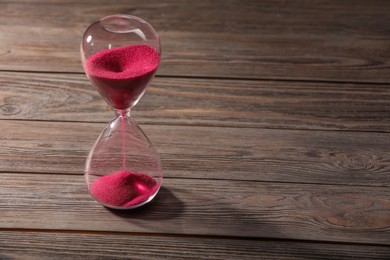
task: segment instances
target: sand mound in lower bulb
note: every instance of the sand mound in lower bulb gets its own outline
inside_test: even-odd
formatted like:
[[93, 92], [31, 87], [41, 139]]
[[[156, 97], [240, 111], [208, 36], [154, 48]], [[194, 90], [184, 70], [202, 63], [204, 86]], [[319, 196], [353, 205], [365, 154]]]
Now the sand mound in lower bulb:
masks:
[[95, 181], [91, 188], [91, 193], [97, 201], [106, 206], [120, 208], [133, 208], [140, 204], [147, 202], [151, 196], [155, 194], [158, 188], [157, 182], [150, 176], [143, 174], [126, 171], [119, 172], [101, 177]]

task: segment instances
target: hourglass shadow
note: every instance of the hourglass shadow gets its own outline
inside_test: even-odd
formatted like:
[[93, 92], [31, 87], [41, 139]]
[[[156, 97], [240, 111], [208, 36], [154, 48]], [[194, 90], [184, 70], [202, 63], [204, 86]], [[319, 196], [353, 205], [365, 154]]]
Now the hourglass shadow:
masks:
[[133, 219], [140, 219], [153, 221], [157, 220], [168, 219], [172, 219], [180, 216], [184, 209], [184, 203], [180, 200], [167, 188], [161, 187], [159, 192], [153, 200], [147, 204], [138, 208], [126, 210], [119, 210], [115, 209], [107, 208], [109, 211], [117, 216], [124, 218]]

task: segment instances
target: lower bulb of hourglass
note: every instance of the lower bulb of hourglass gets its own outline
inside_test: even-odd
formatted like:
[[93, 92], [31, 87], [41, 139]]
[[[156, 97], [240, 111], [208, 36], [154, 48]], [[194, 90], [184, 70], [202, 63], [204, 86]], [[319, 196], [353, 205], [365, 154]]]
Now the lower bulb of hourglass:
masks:
[[123, 115], [116, 118], [106, 127], [91, 150], [86, 163], [85, 179], [87, 187], [90, 193], [98, 202], [107, 207], [117, 209], [129, 209], [141, 206], [152, 200], [157, 193], [162, 183], [162, 170], [159, 156], [146, 136], [134, 120], [127, 116]]

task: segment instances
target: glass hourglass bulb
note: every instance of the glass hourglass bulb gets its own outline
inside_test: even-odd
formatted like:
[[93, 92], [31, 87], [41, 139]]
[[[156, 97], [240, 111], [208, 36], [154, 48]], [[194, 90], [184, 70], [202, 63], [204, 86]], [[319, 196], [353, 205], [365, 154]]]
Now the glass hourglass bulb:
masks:
[[161, 51], [159, 37], [152, 27], [140, 18], [127, 15], [113, 15], [101, 19], [91, 24], [84, 33], [81, 44], [81, 54], [84, 71], [101, 96], [115, 111], [116, 116], [103, 131], [91, 150], [87, 159], [85, 169], [85, 182], [90, 193], [98, 202], [107, 207], [118, 209], [129, 209], [141, 206], [152, 200], [157, 193], [162, 183], [162, 170], [159, 156], [146, 136], [130, 115], [130, 111], [143, 95], [154, 76], [159, 65]]

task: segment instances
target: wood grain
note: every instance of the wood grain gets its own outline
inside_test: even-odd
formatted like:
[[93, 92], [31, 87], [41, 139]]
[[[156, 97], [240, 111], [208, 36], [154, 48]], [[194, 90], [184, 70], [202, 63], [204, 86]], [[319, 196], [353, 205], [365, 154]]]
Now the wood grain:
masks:
[[15, 174], [1, 173], [0, 178], [0, 228], [102, 231], [172, 234], [201, 235], [311, 240], [318, 241], [334, 241], [356, 243], [390, 244], [390, 195], [388, 187], [355, 187], [331, 185], [281, 184], [247, 181], [237, 181], [186, 179], [165, 179], [163, 188], [152, 202], [143, 208], [131, 211], [119, 211], [109, 210], [96, 203], [87, 193], [82, 176], [64, 175]]
[[[201, 79], [158, 77], [153, 82], [151, 87], [135, 108], [132, 115], [142, 124], [153, 124], [219, 126], [295, 129], [371, 131], [390, 132], [390, 89], [387, 85], [298, 82], [278, 82], [254, 80], [245, 80]], [[0, 119], [95, 122], [109, 122], [114, 114], [99, 96], [84, 75], [28, 73], [0, 72]]]
[[[358, 185], [371, 186], [389, 186], [390, 182], [390, 159], [388, 134], [383, 133], [306, 131], [279, 130], [267, 129], [204, 127], [152, 125], [144, 125], [144, 130], [162, 157], [162, 163], [166, 177], [220, 179], [315, 183]], [[90, 149], [102, 130], [108, 124], [96, 123], [50, 122], [22, 121], [10, 121], [2, 120], [0, 126], [0, 171], [22, 172], [83, 174], [84, 162]]]
[[0, 259], [49, 259], [57, 258], [66, 259], [116, 259], [120, 258], [143, 259], [160, 259], [164, 258], [185, 259], [253, 259], [257, 258], [270, 259], [300, 259], [304, 258], [317, 259], [331, 258], [335, 259], [387, 259], [390, 255], [390, 248], [381, 246], [336, 244], [326, 243], [320, 243], [256, 240], [226, 239], [186, 237], [170, 237], [139, 235], [100, 234], [82, 233], [26, 232], [3, 232], [0, 235]]
[[[163, 258], [230, 259], [390, 259], [390, 108], [390, 49], [389, 44], [390, 2], [385, 0], [359, 1], [312, 0], [292, 1], [268, 0], [189, 1], [127, 0], [106, 1], [52, 0], [0, 0], [0, 182], [0, 259], [159, 259]], [[98, 204], [88, 193], [83, 180], [84, 161], [95, 140], [113, 115], [83, 74], [80, 62], [79, 45], [83, 31], [94, 20], [115, 13], [132, 14], [143, 18], [153, 25], [161, 37], [163, 51], [162, 64], [150, 89], [132, 113], [160, 153], [165, 176], [162, 189], [150, 204], [132, 211], [110, 210]]]
[[163, 46], [163, 63], [158, 73], [162, 75], [264, 79], [284, 79], [390, 83], [388, 31], [390, 3], [386, 0], [364, 1], [357, 1], [342, 3], [331, 1], [271, 1], [233, 0], [221, 5], [218, 1], [204, 1], [188, 4], [179, 4], [175, 1], [136, 1], [122, 0], [107, 4], [104, 0], [84, 1], [68, 1], [34, 0], [32, 1], [4, 1], [0, 3], [0, 31], [2, 40], [0, 44], [0, 70], [9, 70], [73, 72], [81, 72], [79, 53], [79, 44], [82, 34], [89, 23], [108, 14], [123, 13], [139, 16], [150, 22], [160, 34]]

